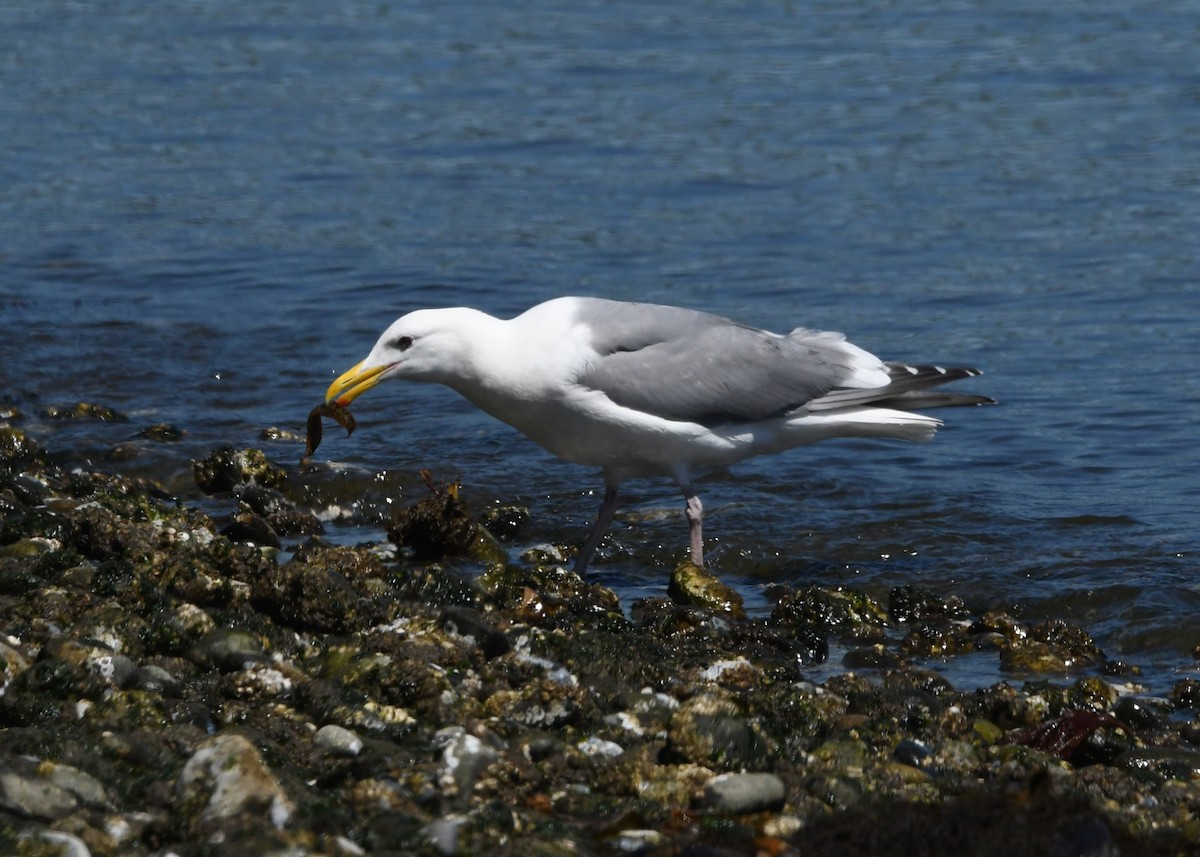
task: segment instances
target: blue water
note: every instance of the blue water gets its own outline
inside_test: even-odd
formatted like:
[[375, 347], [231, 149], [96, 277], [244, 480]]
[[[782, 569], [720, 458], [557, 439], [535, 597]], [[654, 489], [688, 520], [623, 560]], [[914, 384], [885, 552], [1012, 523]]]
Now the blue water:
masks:
[[[558, 294], [588, 294], [689, 305], [781, 330], [798, 325], [839, 330], [883, 357], [983, 366], [975, 389], [1000, 399], [1000, 407], [945, 412], [946, 429], [928, 446], [838, 442], [746, 464], [703, 485], [712, 559], [755, 605], [770, 580], [855, 584], [884, 596], [891, 585], [918, 584], [1032, 621], [1058, 615], [1085, 625], [1109, 655], [1138, 664], [1155, 692], [1197, 666], [1198, 611], [1200, 357], [1200, 3], [1147, 2], [707, 3], [248, 3], [166, 1], [152, 4], [0, 3], [0, 400], [25, 414], [20, 424], [69, 460], [150, 476], [195, 501], [188, 462], [222, 444], [264, 447], [275, 460], [294, 465], [300, 447], [259, 438], [269, 425], [298, 430], [333, 376], [359, 360], [390, 319], [417, 306], [465, 304], [506, 315]], [[378, 531], [388, 508], [421, 495], [420, 467], [461, 481], [475, 508], [518, 501], [532, 510], [530, 541], [579, 542], [598, 503], [596, 474], [560, 462], [444, 391], [393, 385], [360, 400], [352, 440], [331, 427], [311, 479], [324, 500], [358, 505], [329, 535], [349, 541]], [[636, 483], [597, 573], [627, 600], [660, 591], [685, 542], [680, 502], [667, 484]], [[98, 401], [131, 417], [122, 424], [51, 422], [47, 406]], [[139, 439], [137, 430], [164, 421], [188, 432], [175, 445]]]

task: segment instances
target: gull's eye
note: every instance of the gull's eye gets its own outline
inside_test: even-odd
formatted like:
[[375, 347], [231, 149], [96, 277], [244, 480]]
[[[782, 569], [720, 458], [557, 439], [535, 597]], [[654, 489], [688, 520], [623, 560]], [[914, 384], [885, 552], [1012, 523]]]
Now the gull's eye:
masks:
[[405, 335], [397, 338], [393, 343], [393, 345], [397, 350], [404, 351], [408, 350], [413, 345], [414, 339], [410, 336]]

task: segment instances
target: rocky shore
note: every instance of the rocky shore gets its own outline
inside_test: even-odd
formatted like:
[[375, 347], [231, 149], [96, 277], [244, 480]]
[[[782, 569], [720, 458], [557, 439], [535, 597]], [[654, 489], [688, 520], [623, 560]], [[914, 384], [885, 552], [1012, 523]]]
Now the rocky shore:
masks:
[[[476, 525], [453, 486], [437, 486], [392, 522], [389, 545], [342, 547], [325, 541], [317, 503], [302, 478], [257, 450], [219, 450], [193, 465], [196, 484], [227, 512], [213, 516], [146, 481], [63, 466], [10, 415], [0, 434], [0, 853], [20, 855], [579, 855], [979, 855], [1083, 857], [1200, 854], [1200, 683], [1185, 679], [1159, 697], [1139, 688], [1136, 668], [1105, 657], [1084, 629], [1053, 621], [1031, 627], [1001, 612], [969, 612], [955, 597], [898, 584], [885, 601], [845, 588], [775, 588], [770, 615], [746, 618], [735, 594], [684, 565], [665, 594], [622, 609], [614, 593], [565, 571], [553, 548], [507, 563], [501, 540], [521, 527], [520, 509], [500, 510]], [[994, 657], [1009, 680], [984, 688], [956, 688], [933, 667], [969, 653]], [[828, 670], [831, 644], [841, 664]]]

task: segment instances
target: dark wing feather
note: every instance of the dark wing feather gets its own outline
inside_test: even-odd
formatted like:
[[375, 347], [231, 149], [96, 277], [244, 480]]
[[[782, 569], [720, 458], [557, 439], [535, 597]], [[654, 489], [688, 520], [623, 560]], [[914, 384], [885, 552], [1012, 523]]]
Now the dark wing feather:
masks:
[[983, 375], [981, 370], [968, 367], [944, 367], [933, 365], [914, 365], [891, 362], [884, 364], [891, 380], [886, 386], [867, 389], [840, 389], [832, 391], [808, 403], [807, 407], [811, 412], [867, 405], [911, 409], [986, 404], [993, 404], [994, 400], [984, 396], [965, 394], [930, 392], [931, 388], [953, 381]]

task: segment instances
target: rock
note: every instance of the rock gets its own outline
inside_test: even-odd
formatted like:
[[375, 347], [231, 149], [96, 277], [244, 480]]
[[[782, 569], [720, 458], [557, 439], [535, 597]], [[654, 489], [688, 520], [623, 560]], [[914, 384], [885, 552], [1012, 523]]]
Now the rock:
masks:
[[887, 611], [876, 602], [864, 594], [843, 588], [829, 588], [813, 586], [794, 592], [784, 592], [772, 611], [771, 623], [786, 629], [808, 629], [819, 634], [832, 633], [849, 633], [861, 626], [883, 627], [887, 620]]
[[[72, 834], [56, 830], [40, 830], [30, 834], [27, 838], [37, 838], [53, 847], [57, 847], [52, 857], [90, 857], [91, 853], [84, 841]], [[50, 852], [44, 852], [40, 849], [35, 853], [40, 854], [46, 853], [47, 857], [51, 857]], [[22, 854], [28, 852], [22, 850]]]
[[104, 646], [89, 644], [67, 639], [58, 639], [47, 642], [40, 656], [60, 659], [107, 686], [121, 688], [128, 686], [136, 671], [136, 666], [130, 658]]
[[530, 517], [528, 508], [517, 506], [500, 506], [486, 510], [482, 516], [482, 523], [485, 529], [502, 542], [508, 542], [522, 536]]
[[271, 567], [255, 583], [251, 600], [255, 607], [275, 617], [283, 623], [298, 630], [334, 633], [348, 633], [366, 627], [377, 616], [372, 612], [363, 612], [366, 601], [349, 581], [342, 576], [316, 564], [293, 561]]
[[292, 803], [251, 742], [239, 735], [226, 733], [215, 736], [202, 743], [187, 761], [176, 782], [175, 793], [179, 809], [191, 832], [203, 835], [234, 829], [253, 829], [261, 826], [264, 820], [275, 828], [283, 828], [293, 813]]
[[670, 717], [666, 753], [669, 759], [703, 765], [726, 771], [743, 769], [756, 770], [767, 764], [772, 754], [770, 743], [749, 721], [736, 703], [726, 697], [715, 694], [704, 693], [686, 700]]
[[714, 811], [732, 814], [745, 814], [782, 808], [786, 795], [786, 788], [782, 778], [770, 773], [729, 773], [716, 776], [704, 785], [703, 802], [706, 807]]
[[434, 736], [435, 744], [443, 749], [438, 772], [438, 782], [445, 796], [469, 798], [476, 781], [485, 769], [498, 758], [498, 753], [478, 737], [467, 732], [464, 728], [455, 726], [442, 729]]
[[485, 657], [490, 658], [505, 654], [511, 650], [511, 643], [500, 631], [477, 610], [466, 607], [451, 607], [443, 610], [439, 618], [439, 623], [445, 630], [462, 638], [470, 644], [479, 648]]
[[1140, 774], [1155, 773], [1166, 778], [1194, 782], [1200, 778], [1200, 751], [1181, 748], [1159, 747], [1142, 747], [1128, 749], [1111, 761], [1112, 765]]
[[448, 857], [457, 854], [459, 850], [459, 835], [462, 828], [467, 822], [467, 818], [460, 815], [452, 814], [432, 821], [422, 829], [423, 836], [433, 847], [437, 852]]
[[429, 481], [431, 496], [425, 497], [398, 513], [387, 534], [394, 543], [411, 551], [415, 559], [422, 561], [440, 560], [449, 557], [463, 557], [490, 564], [503, 564], [507, 558], [507, 552], [491, 534], [471, 517], [459, 495], [458, 485], [438, 486]]
[[158, 423], [139, 430], [138, 435], [147, 439], [162, 442], [177, 442], [187, 436], [187, 431], [168, 423]]
[[319, 729], [314, 736], [315, 745], [335, 755], [352, 757], [360, 753], [364, 745], [362, 740], [356, 733], [335, 724], [327, 724]]
[[1178, 709], [1200, 710], [1200, 680], [1192, 678], [1185, 678], [1176, 683], [1172, 688], [1168, 696]]
[[24, 817], [51, 820], [64, 817], [81, 807], [103, 809], [108, 807], [109, 799], [104, 786], [89, 774], [71, 766], [36, 760], [21, 756], [0, 759], [0, 807]]
[[103, 422], [128, 422], [127, 417], [108, 406], [94, 403], [81, 402], [71, 406], [49, 406], [43, 412], [43, 416], [52, 420], [93, 420]]
[[142, 665], [136, 670], [131, 686], [135, 689], [157, 693], [165, 697], [179, 697], [182, 691], [183, 683], [168, 671], [156, 665]]
[[668, 595], [677, 603], [702, 608], [735, 619], [745, 619], [745, 613], [741, 596], [734, 590], [708, 571], [695, 565], [688, 559], [675, 566], [668, 585]]
[[297, 677], [292, 669], [282, 669], [278, 666], [266, 663], [258, 663], [241, 670], [225, 674], [221, 679], [220, 686], [223, 694], [226, 698], [258, 701], [277, 700], [291, 700], [295, 691]]
[[889, 593], [888, 612], [889, 618], [896, 623], [916, 622], [933, 618], [964, 618], [968, 613], [958, 597], [944, 598], [931, 590], [909, 585], [892, 588]]
[[221, 535], [233, 541], [254, 546], [269, 547], [277, 549], [281, 547], [279, 536], [265, 519], [253, 512], [246, 511], [237, 514], [233, 520], [219, 531]]
[[79, 801], [67, 790], [40, 777], [22, 775], [10, 770], [0, 771], [0, 807], [24, 817], [47, 820], [60, 818], [69, 814], [77, 808]]
[[223, 447], [213, 452], [206, 460], [193, 461], [193, 472], [196, 483], [205, 493], [212, 494], [230, 491], [243, 484], [253, 484], [282, 489], [287, 483], [286, 472], [269, 462], [264, 453], [255, 449], [236, 450], [231, 447]]
[[1123, 696], [1115, 704], [1112, 709], [1114, 716], [1137, 730], [1159, 729], [1168, 722], [1172, 711], [1172, 706], [1169, 700], [1161, 698], [1145, 697]]
[[265, 650], [262, 640], [254, 634], [242, 630], [226, 628], [218, 628], [204, 635], [197, 643], [192, 651], [192, 658], [198, 663], [205, 666], [213, 666], [226, 671], [236, 671], [266, 660]]
[[602, 739], [596, 736], [592, 736], [578, 744], [578, 748], [585, 756], [614, 758], [621, 755], [625, 752], [623, 747], [615, 742]]

